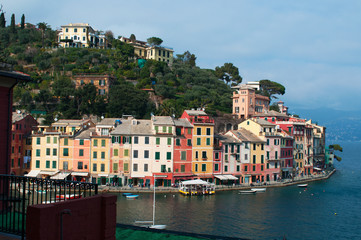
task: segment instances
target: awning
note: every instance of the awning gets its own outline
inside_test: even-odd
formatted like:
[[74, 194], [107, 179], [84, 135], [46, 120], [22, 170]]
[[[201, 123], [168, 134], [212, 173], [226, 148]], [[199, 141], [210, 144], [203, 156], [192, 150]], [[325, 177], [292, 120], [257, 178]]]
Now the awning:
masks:
[[238, 180], [238, 178], [232, 175], [223, 175], [229, 179], [227, 180]]
[[108, 177], [110, 175], [108, 174], [98, 174], [98, 177]]
[[56, 173], [60, 171], [47, 171], [41, 170], [40, 173], [42, 175], [48, 175], [52, 176], [56, 174]]
[[31, 177], [37, 177], [39, 174], [41, 170], [32, 170], [27, 174], [24, 176]]
[[61, 179], [62, 180], [66, 178], [70, 173], [57, 173], [59, 174], [49, 177], [52, 179]]
[[72, 176], [76, 176], [87, 177], [89, 173], [85, 172], [72, 172], [71, 174]]
[[131, 176], [131, 178], [143, 178], [146, 176], [144, 175], [132, 173]]
[[215, 175], [215, 177], [221, 180], [228, 180], [228, 178], [223, 175]]

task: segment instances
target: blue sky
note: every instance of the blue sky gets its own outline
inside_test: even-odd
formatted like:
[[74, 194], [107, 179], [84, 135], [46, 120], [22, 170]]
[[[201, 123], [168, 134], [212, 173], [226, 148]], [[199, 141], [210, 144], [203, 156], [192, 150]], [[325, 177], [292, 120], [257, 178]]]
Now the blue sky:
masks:
[[295, 110], [325, 108], [361, 112], [361, 83], [359, 79], [361, 75], [361, 0], [317, 0], [290, 1], [278, 0], [230, 0], [216, 1], [212, 0], [152, 1], [139, 0], [129, 1], [97, 1], [91, 0], [85, 1], [5, 0], [1, 1], [8, 23], [13, 12], [16, 17], [16, 22], [20, 22], [21, 15], [25, 13], [26, 21], [32, 23], [46, 22], [54, 29], [66, 24], [79, 22], [88, 23], [98, 30], [111, 30], [115, 36], [130, 36], [133, 32], [140, 41], [156, 35], [164, 40], [163, 45], [172, 47], [177, 55], [188, 50], [197, 56], [197, 65], [203, 68], [214, 68], [229, 61], [238, 67], [244, 82], [267, 79], [281, 83], [286, 87], [286, 94], [280, 97], [290, 108], [291, 112]]

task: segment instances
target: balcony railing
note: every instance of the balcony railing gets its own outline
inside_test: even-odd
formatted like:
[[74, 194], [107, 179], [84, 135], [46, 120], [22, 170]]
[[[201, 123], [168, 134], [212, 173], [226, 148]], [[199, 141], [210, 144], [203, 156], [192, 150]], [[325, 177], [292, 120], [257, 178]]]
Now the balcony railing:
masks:
[[8, 233], [21, 236], [23, 240], [25, 237], [25, 220], [27, 207], [31, 205], [40, 204], [45, 204], [68, 200], [91, 196], [98, 194], [98, 184], [59, 180], [34, 178], [30, 177], [7, 175], [0, 175], [0, 232]]

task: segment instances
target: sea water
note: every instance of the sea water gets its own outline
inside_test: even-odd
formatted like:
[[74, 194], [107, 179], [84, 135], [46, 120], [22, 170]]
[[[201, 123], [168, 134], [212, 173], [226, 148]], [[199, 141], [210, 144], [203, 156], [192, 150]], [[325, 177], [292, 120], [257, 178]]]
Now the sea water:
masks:
[[[335, 162], [336, 173], [327, 180], [310, 183], [306, 189], [293, 186], [278, 188], [268, 188], [266, 192], [252, 195], [241, 195], [236, 191], [218, 192], [213, 196], [195, 196], [189, 197], [183, 196], [178, 193], [156, 193], [156, 224], [167, 224], [167, 229], [172, 230], [253, 239], [281, 239], [285, 237], [289, 239], [361, 239], [361, 157], [359, 153], [361, 146], [361, 142], [356, 143], [341, 143], [344, 151], [336, 154], [342, 157], [342, 162]], [[138, 220], [152, 220], [153, 194], [140, 193], [138, 199], [128, 201], [124, 196], [118, 195], [117, 210], [117, 223], [132, 224]]]

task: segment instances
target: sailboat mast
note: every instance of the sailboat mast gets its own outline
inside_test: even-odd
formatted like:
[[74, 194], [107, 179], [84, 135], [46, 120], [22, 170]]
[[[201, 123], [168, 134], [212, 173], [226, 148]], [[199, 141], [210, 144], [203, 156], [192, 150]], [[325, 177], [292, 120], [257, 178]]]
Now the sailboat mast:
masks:
[[155, 183], [156, 185], [155, 181], [156, 179], [154, 175], [154, 182], [153, 189], [154, 187], [153, 196], [153, 227], [155, 224]]

